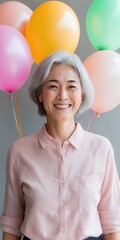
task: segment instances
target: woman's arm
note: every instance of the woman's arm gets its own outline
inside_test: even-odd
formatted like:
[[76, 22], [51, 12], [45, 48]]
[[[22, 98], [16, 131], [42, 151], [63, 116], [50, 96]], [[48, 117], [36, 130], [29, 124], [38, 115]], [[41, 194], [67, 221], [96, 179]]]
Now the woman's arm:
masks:
[[15, 235], [9, 233], [3, 232], [3, 236], [2, 240], [20, 240], [22, 238]]
[[120, 232], [116, 233], [105, 234], [104, 236], [104, 240], [120, 240]]

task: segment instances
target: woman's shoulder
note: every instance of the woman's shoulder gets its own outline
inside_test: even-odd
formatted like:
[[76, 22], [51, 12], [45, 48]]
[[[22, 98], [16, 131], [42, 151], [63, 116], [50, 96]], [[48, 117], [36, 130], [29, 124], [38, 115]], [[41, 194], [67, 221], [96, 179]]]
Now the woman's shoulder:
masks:
[[19, 151], [27, 150], [34, 147], [38, 142], [39, 136], [39, 132], [38, 132], [31, 134], [23, 137], [19, 139], [18, 139], [11, 144], [8, 151], [16, 151], [14, 152], [21, 150]]
[[93, 145], [93, 144], [99, 147], [110, 148], [108, 149], [112, 148], [112, 145], [110, 141], [107, 137], [96, 133], [84, 131], [84, 135], [86, 139], [88, 139], [89, 142]]

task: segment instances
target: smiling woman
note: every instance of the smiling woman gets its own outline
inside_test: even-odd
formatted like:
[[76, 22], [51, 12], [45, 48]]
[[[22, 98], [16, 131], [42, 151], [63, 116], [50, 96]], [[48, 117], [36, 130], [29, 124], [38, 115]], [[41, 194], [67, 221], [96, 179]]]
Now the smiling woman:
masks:
[[22, 235], [24, 240], [59, 240], [67, 239], [72, 240], [103, 240], [120, 240], [120, 184], [115, 164], [113, 149], [110, 143], [106, 138], [83, 130], [79, 123], [74, 119], [76, 113], [80, 113], [88, 109], [92, 104], [94, 96], [94, 91], [86, 71], [79, 57], [75, 54], [70, 54], [64, 51], [59, 51], [54, 53], [44, 60], [36, 67], [30, 87], [30, 95], [32, 99], [38, 106], [39, 114], [46, 116], [46, 122], [38, 134], [36, 133], [15, 142], [9, 149], [7, 161], [7, 169], [6, 190], [4, 212], [1, 221], [3, 232], [3, 240], [18, 240]]
[[[41, 91], [44, 82], [46, 82], [48, 77], [50, 78], [49, 73], [53, 72], [54, 66], [55, 65], [63, 64], [68, 66], [64, 66], [70, 70], [66, 72], [67, 76], [69, 72], [69, 77], [65, 79], [69, 81], [74, 80], [74, 79], [68, 79], [71, 77], [70, 74], [74, 74], [75, 81], [77, 77], [77, 81], [80, 85], [84, 96], [78, 110], [78, 114], [90, 108], [91, 104], [93, 103], [94, 93], [93, 87], [90, 81], [87, 73], [81, 61], [77, 55], [75, 54], [69, 54], [65, 51], [58, 51], [46, 58], [43, 62], [39, 64], [34, 73], [30, 88], [30, 95], [33, 101], [37, 104], [38, 108], [38, 111], [40, 115], [46, 115], [46, 112], [42, 102], [41, 104], [38, 97]], [[59, 69], [59, 77], [60, 79], [61, 73], [61, 72]], [[59, 80], [59, 79], [55, 79], [52, 77], [54, 79], [48, 79], [51, 80]], [[60, 69], [63, 66], [59, 66]], [[67, 70], [67, 69], [63, 71], [65, 72]], [[57, 65], [56, 68], [58, 69]]]

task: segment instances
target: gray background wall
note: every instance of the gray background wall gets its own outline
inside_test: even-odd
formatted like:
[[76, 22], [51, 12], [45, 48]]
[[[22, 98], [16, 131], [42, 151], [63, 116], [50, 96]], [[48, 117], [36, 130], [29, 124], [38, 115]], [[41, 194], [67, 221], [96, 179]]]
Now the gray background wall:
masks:
[[[18, 138], [16, 127], [12, 110], [11, 102], [8, 97], [8, 94], [0, 91], [0, 214], [2, 213], [4, 198], [5, 176], [6, 155], [10, 144]], [[120, 176], [120, 105], [111, 111], [101, 114], [100, 118], [96, 118], [95, 112], [93, 114], [92, 119], [89, 131], [102, 135], [108, 138], [111, 142], [113, 146], [115, 154], [117, 168]], [[14, 105], [16, 101], [16, 95], [18, 95], [21, 112], [21, 123], [23, 135], [24, 136], [28, 135], [39, 130], [41, 127], [45, 119], [38, 116], [36, 107], [29, 98], [28, 92], [28, 88], [29, 84], [35, 65], [33, 65], [29, 78], [25, 85], [14, 95]], [[85, 20], [87, 11], [89, 7], [93, 0], [65, 0], [64, 2], [70, 6], [74, 10], [77, 15], [80, 22], [81, 30], [81, 34], [79, 43], [76, 52], [80, 57], [82, 61], [83, 61], [89, 56], [96, 51], [92, 46], [87, 37], [85, 27]], [[33, 0], [23, 0], [19, 1], [22, 2], [33, 10], [42, 3], [47, 1]], [[82, 122], [82, 126], [86, 131], [90, 117], [90, 111], [87, 111], [82, 117], [76, 120]], [[0, 239], [2, 239], [2, 235], [0, 231]], [[1, 3], [6, 1], [0, 1]]]

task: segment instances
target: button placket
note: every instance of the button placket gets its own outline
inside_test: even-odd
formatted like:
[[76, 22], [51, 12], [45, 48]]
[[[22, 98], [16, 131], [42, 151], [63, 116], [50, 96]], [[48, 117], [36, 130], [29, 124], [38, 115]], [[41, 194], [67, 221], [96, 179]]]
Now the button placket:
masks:
[[65, 181], [65, 176], [64, 161], [61, 153], [60, 168], [60, 234], [61, 238], [63, 238], [63, 234], [65, 234], [65, 184], [66, 186]]

